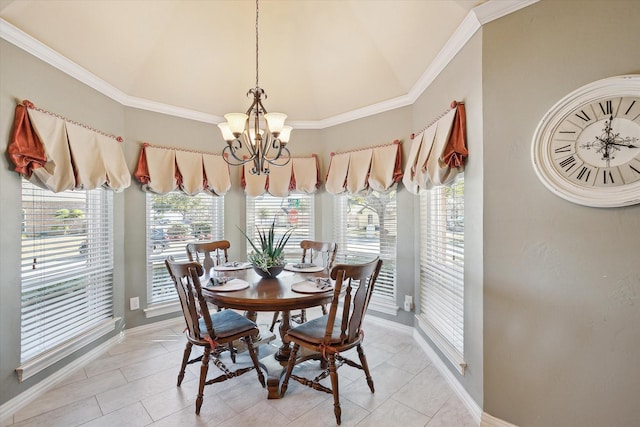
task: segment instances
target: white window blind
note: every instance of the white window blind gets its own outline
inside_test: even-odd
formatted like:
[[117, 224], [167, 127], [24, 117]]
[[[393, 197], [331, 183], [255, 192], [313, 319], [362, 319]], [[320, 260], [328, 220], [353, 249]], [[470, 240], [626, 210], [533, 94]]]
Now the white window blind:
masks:
[[170, 255], [177, 260], [187, 260], [186, 247], [187, 243], [198, 240], [210, 241], [224, 239], [224, 197], [216, 197], [203, 193], [191, 196], [176, 191], [161, 195], [147, 192], [147, 216], [148, 304], [177, 301], [177, 293], [165, 265], [165, 258]]
[[113, 316], [112, 298], [113, 280], [113, 257], [112, 192], [101, 189], [86, 191], [66, 191], [57, 193], [37, 187], [23, 178], [22, 183], [22, 196], [21, 301], [21, 363], [65, 345]]
[[[301, 240], [314, 240], [314, 194], [292, 194], [285, 198], [274, 197], [266, 193], [257, 197], [247, 197], [246, 204], [246, 212], [247, 222], [245, 232], [254, 242], [259, 242], [256, 226], [267, 233], [271, 224], [275, 220], [275, 235], [278, 240], [289, 228], [294, 227], [294, 230], [285, 247], [285, 258], [287, 262], [299, 262], [302, 257]], [[247, 243], [247, 254], [252, 251], [251, 245]]]
[[395, 306], [396, 296], [396, 261], [397, 221], [396, 190], [386, 193], [372, 192], [366, 196], [346, 194], [335, 196], [334, 229], [334, 239], [338, 245], [338, 252], [335, 263], [356, 263], [370, 261], [378, 255], [383, 262], [373, 293], [374, 298], [383, 298]]
[[463, 360], [464, 344], [464, 177], [459, 174], [450, 186], [435, 187], [427, 191], [420, 191], [420, 309], [419, 318], [421, 327], [448, 358], [463, 373], [465, 365]]

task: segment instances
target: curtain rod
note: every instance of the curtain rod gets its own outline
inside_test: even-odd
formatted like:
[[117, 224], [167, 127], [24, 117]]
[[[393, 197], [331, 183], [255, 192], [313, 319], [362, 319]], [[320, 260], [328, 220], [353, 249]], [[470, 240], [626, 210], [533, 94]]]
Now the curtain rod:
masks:
[[[142, 145], [144, 147], [150, 147], [160, 149], [189, 152], [194, 153], [211, 155], [216, 156], [223, 156], [219, 153], [214, 153], [201, 150], [190, 149], [161, 146], [157, 145], [146, 142], [143, 142]], [[300, 158], [316, 158], [317, 156], [316, 154], [312, 154], [308, 156], [292, 156], [291, 159]]]
[[384, 144], [368, 147], [357, 149], [341, 152], [332, 152], [331, 151], [330, 156], [334, 156], [337, 154], [343, 154], [361, 151], [369, 150], [377, 148], [385, 147], [393, 145], [398, 145], [401, 143], [400, 140], [394, 140], [393, 143], [389, 144]]
[[125, 142], [121, 136], [116, 136], [112, 134], [109, 134], [91, 127], [67, 118], [58, 114], [51, 112], [36, 106], [28, 100], [23, 100], [22, 105], [27, 108], [32, 109], [50, 115], [86, 129], [87, 129], [102, 135], [115, 140], [120, 143]]
[[422, 133], [434, 124], [448, 113], [455, 108], [460, 104], [464, 104], [464, 101], [459, 101], [453, 100], [450, 105], [450, 108], [446, 110], [442, 113], [430, 123], [418, 132], [416, 133], [412, 133], [409, 137], [413, 140], [414, 138]]

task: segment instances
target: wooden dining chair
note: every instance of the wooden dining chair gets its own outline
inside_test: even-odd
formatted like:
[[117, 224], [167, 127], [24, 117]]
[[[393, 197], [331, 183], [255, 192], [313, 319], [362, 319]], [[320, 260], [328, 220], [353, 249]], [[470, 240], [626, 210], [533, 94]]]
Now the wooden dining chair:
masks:
[[[333, 395], [335, 416], [337, 424], [341, 424], [341, 409], [339, 399], [338, 376], [337, 369], [345, 364], [363, 370], [370, 390], [374, 393], [374, 384], [370, 374], [366, 358], [362, 347], [363, 331], [361, 326], [383, 261], [377, 258], [368, 263], [355, 265], [339, 264], [331, 270], [331, 278], [335, 280], [335, 286], [328, 314], [309, 321], [289, 330], [283, 340], [293, 344], [281, 389], [281, 396], [286, 393], [289, 380], [293, 379], [316, 390], [322, 391]], [[319, 353], [326, 365], [326, 369], [313, 379], [293, 374], [295, 364], [308, 358], [297, 358], [300, 347]], [[343, 356], [342, 353], [355, 347], [359, 358], [359, 363]], [[331, 387], [323, 386], [320, 381], [330, 376]]]
[[215, 266], [228, 262], [228, 250], [230, 247], [230, 242], [226, 240], [220, 240], [218, 241], [214, 241], [191, 243], [187, 243], [186, 248], [187, 256], [190, 261], [195, 261], [201, 263], [205, 270], [208, 271]]
[[[204, 272], [203, 267], [197, 262], [187, 261], [177, 262], [170, 256], [165, 259], [166, 266], [174, 282], [179, 298], [186, 324], [185, 334], [187, 341], [177, 382], [178, 387], [182, 383], [187, 365], [201, 361], [199, 386], [195, 413], [199, 414], [203, 399], [205, 385], [221, 382], [241, 375], [255, 369], [262, 387], [265, 387], [265, 380], [254, 349], [252, 337], [258, 334], [259, 330], [255, 323], [233, 310], [224, 310], [211, 314], [203, 297], [199, 278]], [[233, 341], [241, 338], [245, 343], [254, 366], [241, 367], [233, 371], [229, 370], [219, 357], [222, 352], [228, 350], [227, 345]], [[210, 359], [223, 374], [207, 381], [207, 376]], [[203, 347], [203, 352], [201, 356], [190, 359], [193, 345]]]
[[[324, 266], [326, 270], [330, 271], [334, 264], [337, 253], [337, 244], [333, 242], [326, 242], [306, 240], [301, 240], [300, 245], [303, 251], [302, 254], [301, 263], [312, 263]], [[300, 313], [291, 316], [291, 320], [299, 324], [306, 322], [306, 310], [302, 309]], [[274, 312], [272, 322], [269, 329], [272, 333], [275, 325], [279, 320], [280, 312]], [[326, 308], [322, 305], [322, 310], [323, 314], [326, 314]]]

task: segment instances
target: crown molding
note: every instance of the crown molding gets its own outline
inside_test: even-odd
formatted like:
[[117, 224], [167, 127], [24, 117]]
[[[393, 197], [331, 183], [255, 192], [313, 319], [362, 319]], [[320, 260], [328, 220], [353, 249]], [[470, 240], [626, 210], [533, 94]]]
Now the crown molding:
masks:
[[[428, 67], [411, 89], [408, 94], [380, 102], [372, 105], [320, 120], [298, 121], [289, 122], [296, 129], [322, 129], [403, 107], [412, 105], [477, 31], [482, 25], [509, 14], [535, 3], [540, 0], [491, 0], [472, 9]], [[224, 121], [222, 117], [215, 115], [161, 103], [128, 95], [52, 49], [0, 18], [0, 37], [115, 101], [125, 106], [206, 123], [216, 124]]]

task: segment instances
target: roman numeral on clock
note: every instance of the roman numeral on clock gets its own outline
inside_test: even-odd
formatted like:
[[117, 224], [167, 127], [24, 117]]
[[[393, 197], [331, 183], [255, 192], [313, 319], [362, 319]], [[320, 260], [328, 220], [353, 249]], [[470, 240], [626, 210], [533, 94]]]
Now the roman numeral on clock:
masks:
[[577, 164], [576, 160], [574, 156], [571, 156], [567, 158], [558, 163], [564, 170], [568, 172], [569, 171]]
[[585, 166], [583, 166], [577, 176], [578, 181], [579, 180], [583, 180], [586, 182], [588, 182], [591, 171], [591, 169]]
[[571, 145], [569, 144], [554, 149], [554, 152], [557, 153], [570, 152], [571, 150]]
[[603, 183], [606, 184], [613, 184], [615, 183], [613, 179], [613, 177], [611, 171], [603, 170]]
[[608, 115], [612, 114], [612, 102], [611, 100], [607, 100], [604, 104], [604, 106], [602, 102], [599, 102], [600, 110], [601, 108], [602, 113]]
[[639, 170], [635, 167], [633, 165], [629, 165], [630, 169], [631, 169], [637, 173], [638, 174], [640, 174], [640, 170]]
[[586, 122], [590, 121], [591, 119], [587, 113], [582, 110], [580, 110], [580, 113], [577, 113], [574, 115]]

